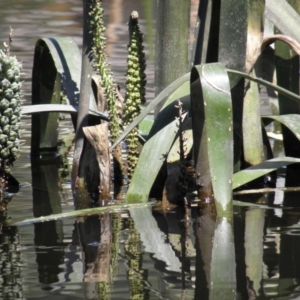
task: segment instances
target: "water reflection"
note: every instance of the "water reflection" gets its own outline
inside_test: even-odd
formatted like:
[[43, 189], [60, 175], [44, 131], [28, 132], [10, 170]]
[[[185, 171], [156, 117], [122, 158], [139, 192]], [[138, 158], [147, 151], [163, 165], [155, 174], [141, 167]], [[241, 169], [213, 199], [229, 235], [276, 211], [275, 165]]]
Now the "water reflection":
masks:
[[22, 266], [23, 264], [21, 256], [20, 245], [20, 238], [18, 230], [16, 227], [12, 226], [13, 227], [6, 227], [2, 228], [0, 235], [0, 241], [1, 245], [0, 250], [0, 283], [1, 281], [0, 290], [0, 299], [24, 299], [24, 288], [22, 282]]

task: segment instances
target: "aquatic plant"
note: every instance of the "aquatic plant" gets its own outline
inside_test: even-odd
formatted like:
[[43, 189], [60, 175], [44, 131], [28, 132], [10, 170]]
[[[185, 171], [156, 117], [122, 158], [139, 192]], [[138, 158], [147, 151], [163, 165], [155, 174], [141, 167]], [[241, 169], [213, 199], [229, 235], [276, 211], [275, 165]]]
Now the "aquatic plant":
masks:
[[[104, 96], [107, 101], [107, 108], [110, 121], [109, 125], [110, 133], [110, 138], [112, 143], [119, 137], [120, 131], [120, 117], [122, 114], [122, 109], [118, 112], [118, 107], [122, 108], [123, 104], [120, 95], [117, 90], [117, 86], [114, 80], [113, 75], [110, 69], [105, 51], [106, 43], [105, 32], [105, 28], [103, 20], [103, 15], [102, 0], [94, 0], [90, 10], [91, 20], [91, 27], [93, 43], [92, 49], [93, 53], [94, 67], [99, 74], [101, 79], [101, 86], [104, 91]], [[114, 163], [114, 170], [115, 198], [119, 199], [122, 198], [122, 191], [120, 187], [123, 185], [123, 166], [121, 149], [121, 145], [112, 152]]]
[[[295, 18], [290, 23], [279, 17], [279, 10], [270, 2], [256, 0], [249, 6], [247, 0], [239, 2], [239, 6], [231, 5], [229, 1], [217, 10], [218, 18], [214, 14], [210, 22], [200, 22], [200, 29], [196, 31], [196, 40], [193, 55], [195, 65], [191, 71], [176, 80], [158, 95], [125, 130], [114, 144], [112, 148], [128, 135], [155, 107], [164, 104], [154, 122], [142, 151], [126, 197], [128, 203], [142, 202], [147, 201], [151, 190], [163, 164], [162, 156], [169, 152], [175, 138], [174, 131], [174, 118], [175, 112], [172, 103], [180, 98], [184, 99], [183, 104], [192, 117], [193, 127], [193, 153], [195, 161], [196, 185], [199, 198], [208, 197], [214, 201], [219, 215], [231, 215], [232, 205], [232, 189], [243, 185], [283, 165], [298, 161], [299, 153], [291, 152], [295, 158], [287, 157], [278, 159], [273, 163], [270, 144], [261, 121], [268, 125], [272, 119], [281, 122], [296, 139], [298, 145], [300, 133], [298, 124], [299, 114], [295, 114], [296, 109], [289, 110], [289, 115], [263, 117], [260, 112], [257, 88], [256, 83], [263, 85], [299, 103], [300, 99], [298, 95], [255, 76], [253, 69], [260, 77], [264, 76], [261, 66], [270, 44], [278, 41], [283, 42], [300, 55], [299, 37], [293, 33]], [[274, 24], [279, 27], [284, 33], [292, 36], [280, 35], [263, 36], [263, 17], [264, 11], [274, 20]], [[201, 2], [199, 8], [199, 18], [212, 14], [211, 7]], [[237, 17], [243, 11], [243, 18], [236, 21], [232, 16], [232, 6], [235, 7]], [[300, 76], [291, 70], [284, 78], [291, 78]], [[287, 9], [286, 4], [279, 2], [283, 12]], [[281, 71], [284, 60], [275, 67]], [[147, 181], [141, 180], [147, 170]], [[247, 95], [250, 83], [253, 92]], [[251, 164], [258, 165], [254, 168], [246, 169]], [[285, 143], [286, 151], [292, 147]], [[241, 100], [246, 95], [243, 108]], [[251, 150], [254, 144], [258, 151]], [[286, 132], [283, 139], [289, 139]], [[274, 166], [268, 170], [267, 164]], [[299, 65], [295, 64], [297, 71]]]
[[178, 193], [180, 198], [184, 199], [187, 195], [188, 185], [187, 175], [188, 177], [187, 170], [187, 162], [186, 158], [187, 154], [187, 148], [186, 144], [187, 138], [184, 137], [183, 122], [183, 116], [184, 112], [182, 108], [182, 102], [178, 98], [178, 102], [176, 106], [175, 106], [178, 110], [178, 122], [179, 120], [178, 126], [179, 148], [179, 165], [180, 173], [177, 187]]
[[14, 162], [18, 155], [20, 144], [19, 127], [20, 125], [21, 111], [20, 107], [21, 103], [21, 87], [20, 76], [22, 65], [17, 59], [16, 57], [11, 55], [10, 50], [12, 40], [13, 32], [11, 28], [8, 44], [4, 43], [5, 49], [0, 50], [0, 151], [1, 167], [8, 169]]
[[[125, 128], [138, 116], [141, 110], [140, 105], [145, 103], [145, 91], [146, 79], [145, 70], [146, 66], [145, 55], [143, 51], [143, 35], [140, 30], [138, 22], [138, 12], [134, 11], [131, 14], [128, 24], [129, 30], [129, 38], [128, 53], [127, 66], [126, 83], [125, 102], [123, 124]], [[134, 128], [129, 134], [126, 140], [127, 144], [127, 150], [128, 154], [127, 161], [127, 174], [130, 181], [136, 165], [139, 156], [138, 147], [138, 129]]]
[[103, 15], [104, 11], [102, 7], [102, 0], [95, 0], [92, 5], [90, 14], [92, 18], [91, 23], [91, 27], [93, 38], [93, 44], [92, 51], [93, 49], [94, 68], [99, 74], [101, 78], [101, 84], [105, 91], [105, 96], [107, 100], [108, 106], [108, 110], [110, 122], [111, 140], [114, 142], [119, 135], [120, 126], [119, 125], [119, 119], [117, 109], [118, 95], [116, 89], [117, 86], [115, 82], [111, 71], [108, 62], [107, 57], [105, 53], [106, 42], [105, 31], [106, 29], [104, 25], [103, 19]]
[[[113, 141], [112, 150], [157, 106], [163, 105], [156, 118], [150, 131], [133, 174], [126, 201], [131, 202], [146, 202], [160, 171], [164, 170], [164, 161], [178, 133], [174, 102], [181, 98], [184, 110], [188, 112], [193, 121], [193, 155], [195, 159], [195, 174], [198, 196], [213, 198], [217, 204], [217, 210], [220, 214], [230, 212], [232, 207], [232, 187], [237, 187], [253, 180], [253, 173], [257, 176], [267, 174], [266, 166], [273, 154], [264, 129], [261, 125], [261, 120], [266, 124], [275, 119], [290, 130], [298, 141], [299, 129], [296, 125], [300, 114], [290, 114], [296, 111], [283, 109], [284, 105], [281, 100], [281, 112], [288, 113], [288, 115], [262, 117], [259, 112], [258, 89], [257, 84], [264, 85], [299, 102], [299, 96], [288, 90], [297, 90], [294, 68], [290, 67], [285, 78], [293, 78], [288, 89], [283, 89], [257, 77], [263, 77], [261, 64], [271, 43], [280, 41], [285, 43], [297, 53], [300, 53], [299, 35], [294, 33], [298, 18], [293, 18], [291, 23], [279, 17], [278, 6], [274, 7], [270, 1], [265, 2], [261, 0], [252, 1], [250, 6], [248, 0], [240, 1], [238, 6], [233, 0], [227, 0], [225, 5], [213, 7], [200, 1], [198, 17], [201, 22], [196, 31], [192, 57], [194, 65], [191, 72], [180, 77], [167, 87], [130, 123], [119, 137], [120, 121], [116, 114], [114, 95], [117, 93], [105, 56], [105, 41], [101, 1], [94, 1], [95, 8], [91, 7], [92, 23], [94, 34], [94, 48], [95, 64], [99, 70], [106, 98], [112, 97], [110, 117]], [[285, 35], [272, 35], [264, 37], [263, 20], [264, 11], [268, 17]], [[284, 143], [286, 152], [295, 157], [291, 143]], [[282, 164], [287, 164], [298, 160], [287, 157], [280, 160]], [[262, 172], [250, 172], [249, 165], [257, 165]], [[244, 16], [237, 20], [232, 17], [232, 6], [236, 11], [236, 16]], [[280, 1], [278, 5], [284, 11], [290, 10]], [[289, 141], [287, 131], [283, 130], [284, 140]], [[117, 151], [120, 159], [117, 163], [122, 164], [121, 151]], [[276, 63], [276, 68], [281, 71], [282, 63]], [[161, 182], [165, 181], [166, 175], [163, 175]], [[254, 153], [253, 145], [259, 150]], [[145, 169], [147, 173], [147, 180], [145, 180]], [[246, 179], [241, 180], [242, 174]], [[263, 151], [263, 147], [269, 151]]]

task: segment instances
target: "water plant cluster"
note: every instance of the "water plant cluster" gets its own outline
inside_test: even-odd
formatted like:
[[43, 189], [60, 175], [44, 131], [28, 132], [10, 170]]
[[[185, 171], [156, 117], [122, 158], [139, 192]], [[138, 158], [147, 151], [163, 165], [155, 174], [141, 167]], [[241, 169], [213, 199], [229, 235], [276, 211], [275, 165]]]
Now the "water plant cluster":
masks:
[[[124, 200], [128, 203], [145, 203], [156, 186], [158, 177], [161, 184], [157, 190], [161, 195], [166, 191], [171, 190], [167, 178], [177, 178], [177, 194], [184, 198], [187, 193], [214, 200], [218, 214], [232, 212], [232, 191], [282, 166], [298, 162], [298, 155], [293, 150], [298, 143], [299, 129], [295, 126], [299, 118], [298, 110], [294, 103], [299, 102], [297, 76], [292, 67], [282, 68], [285, 60], [291, 59], [300, 52], [298, 37], [293, 31], [295, 27], [278, 18], [278, 10], [268, 1], [255, 0], [256, 6], [249, 6], [247, 1], [242, 1], [239, 6], [245, 18], [239, 22], [226, 23], [229, 6], [221, 5], [214, 7], [216, 15], [212, 11], [212, 7], [200, 1], [198, 16], [199, 20], [203, 20], [204, 16], [211, 16], [195, 31], [195, 41], [191, 55], [191, 70], [184, 74], [164, 89], [145, 107], [141, 107], [145, 100], [145, 56], [143, 52], [143, 37], [138, 24], [138, 14], [134, 11], [129, 18], [128, 68], [126, 74], [126, 89], [124, 103], [109, 66], [105, 52], [106, 42], [102, 0], [89, 1], [90, 33], [92, 37], [92, 51], [93, 65], [99, 76], [101, 89], [107, 104], [99, 114], [100, 124], [108, 123], [111, 145], [110, 150], [114, 157], [114, 182], [118, 176], [123, 179], [123, 162], [121, 142], [126, 141], [128, 154], [128, 174], [130, 185]], [[279, 93], [280, 115], [262, 116], [260, 112], [259, 86], [264, 86]], [[280, 159], [275, 157], [264, 126], [275, 120], [281, 123], [286, 157]], [[158, 106], [162, 106], [157, 115], [151, 122], [139, 158], [137, 149], [140, 138], [136, 127]], [[272, 83], [275, 72], [269, 79], [264, 75], [262, 66], [266, 58], [273, 60], [273, 67], [276, 71], [279, 86]], [[269, 35], [264, 32], [265, 15], [282, 34]], [[188, 186], [186, 173], [191, 163], [195, 184]], [[178, 201], [167, 193], [168, 199], [179, 204], [187, 201]], [[270, 47], [271, 43], [275, 43], [276, 59]], [[176, 159], [171, 158], [171, 153], [179, 153]], [[284, 6], [283, 10], [292, 10]], [[266, 167], [271, 163], [273, 168]], [[178, 166], [172, 169], [171, 164]], [[293, 135], [293, 143], [289, 142]], [[172, 51], [176, 53], [176, 47]]]
[[[236, 299], [241, 289], [237, 271], [241, 265], [247, 266], [242, 278], [247, 296], [251, 293], [260, 295], [262, 289], [261, 280], [265, 275], [261, 269], [261, 274], [257, 275], [257, 258], [263, 264], [263, 252], [264, 211], [253, 209], [247, 210], [245, 224], [239, 223], [235, 226], [246, 242], [241, 245], [234, 244], [233, 235], [233, 196], [242, 192], [263, 193], [276, 190], [265, 175], [284, 167], [284, 172], [291, 173], [292, 182], [286, 181], [287, 186], [299, 185], [299, 168], [296, 164], [300, 162], [299, 60], [300, 48], [299, 20], [293, 17], [300, 7], [292, 1], [279, 1], [245, 0], [225, 0], [221, 1], [200, 1], [197, 28], [191, 67], [163, 90], [145, 107], [140, 110], [145, 84], [143, 55], [139, 54], [139, 29], [134, 27], [136, 14], [131, 15], [128, 65], [133, 68], [127, 71], [124, 112], [120, 113], [117, 108], [122, 101], [118, 98], [118, 90], [105, 56], [105, 39], [101, 1], [90, 1], [97, 6], [91, 6], [94, 40], [93, 53], [95, 66], [98, 73], [105, 98], [113, 97], [105, 110], [97, 115], [97, 126], [110, 124], [111, 144], [110, 151], [114, 150], [123, 140], [136, 142], [139, 137], [135, 128], [158, 106], [162, 105], [155, 119], [153, 118], [143, 146], [133, 172], [130, 176], [130, 185], [123, 204], [71, 212], [26, 220], [15, 225], [31, 224], [77, 216], [102, 214], [97, 222], [101, 222], [101, 242], [97, 251], [97, 263], [102, 266], [97, 275], [106, 275], [105, 279], [99, 280], [98, 293], [103, 298], [107, 297], [119, 252], [120, 211], [129, 212], [127, 237], [124, 246], [124, 257], [128, 263], [128, 279], [133, 299], [143, 297], [145, 290], [152, 287], [146, 281], [148, 267], [142, 266], [143, 252], [149, 253], [168, 267], [168, 271], [182, 273], [182, 299], [186, 290], [184, 284], [187, 273], [183, 263], [191, 264], [187, 260], [191, 229], [195, 232], [199, 251], [193, 254], [205, 265], [198, 278], [196, 293], [202, 288], [210, 299]], [[176, 224], [180, 223], [184, 232], [179, 242], [174, 239], [173, 230], [169, 231], [168, 237], [159, 229], [150, 209], [149, 197], [154, 190], [169, 201], [189, 206], [188, 196], [196, 198], [195, 205], [200, 205], [193, 229], [189, 222], [178, 221], [190, 217], [179, 210], [181, 216], [176, 219]], [[259, 90], [263, 85], [271, 95], [278, 92], [279, 114], [261, 115]], [[281, 137], [284, 147], [284, 155], [277, 156], [274, 145], [278, 141], [277, 136], [267, 131], [267, 126], [275, 120], [281, 124]], [[264, 32], [264, 25], [267, 19], [273, 23], [272, 36]], [[267, 77], [263, 71], [266, 60], [272, 64]], [[124, 122], [123, 117], [126, 111], [133, 116]], [[179, 243], [181, 252], [180, 262], [173, 249], [177, 252]], [[281, 16], [286, 12], [290, 12], [287, 19]], [[55, 44], [48, 40], [49, 49]], [[101, 151], [95, 151], [102, 160]], [[147, 251], [142, 251], [141, 241]], [[282, 34], [273, 35], [279, 29]], [[213, 213], [205, 216], [205, 210]], [[141, 56], [141, 65], [136, 64]], [[173, 48], [174, 54], [180, 48]], [[170, 193], [176, 189], [176, 196]], [[245, 261], [241, 256], [245, 252]], [[269, 46], [275, 42], [274, 48]], [[108, 110], [109, 119], [105, 114]]]

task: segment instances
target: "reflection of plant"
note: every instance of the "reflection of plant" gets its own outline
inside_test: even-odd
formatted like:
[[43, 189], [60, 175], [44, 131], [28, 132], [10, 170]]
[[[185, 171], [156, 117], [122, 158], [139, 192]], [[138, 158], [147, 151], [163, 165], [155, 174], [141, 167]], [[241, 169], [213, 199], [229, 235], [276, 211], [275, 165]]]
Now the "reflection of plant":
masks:
[[127, 274], [130, 287], [131, 296], [130, 299], [145, 299], [145, 288], [144, 290], [145, 283], [144, 283], [146, 272], [142, 267], [142, 255], [140, 235], [136, 229], [135, 230], [133, 219], [129, 217], [128, 222], [129, 231], [127, 239], [125, 243], [125, 253], [128, 263], [128, 269]]
[[110, 268], [111, 282], [113, 279], [117, 263], [119, 251], [119, 244], [120, 240], [121, 224], [122, 219], [120, 213], [112, 213], [111, 216], [112, 228], [111, 255]]
[[16, 57], [10, 55], [10, 45], [12, 41], [12, 28], [9, 37], [9, 43], [5, 45], [6, 49], [0, 51], [0, 152], [1, 166], [6, 168], [13, 164], [18, 154], [20, 141], [19, 140], [20, 109], [21, 87], [20, 76], [21, 68], [21, 64]]
[[120, 213], [112, 213], [106, 216], [110, 218], [111, 226], [111, 237], [110, 246], [111, 248], [110, 253], [109, 272], [110, 276], [109, 281], [105, 281], [99, 282], [98, 287], [98, 293], [99, 299], [110, 299], [111, 287], [112, 283], [114, 279], [117, 263], [119, 251], [120, 236], [121, 226], [121, 217]]
[[21, 264], [22, 266], [19, 247], [19, 235], [16, 227], [3, 227], [0, 235], [1, 249], [0, 259], [1, 271], [1, 284], [0, 295], [1, 299], [23, 299], [24, 295], [22, 283]]

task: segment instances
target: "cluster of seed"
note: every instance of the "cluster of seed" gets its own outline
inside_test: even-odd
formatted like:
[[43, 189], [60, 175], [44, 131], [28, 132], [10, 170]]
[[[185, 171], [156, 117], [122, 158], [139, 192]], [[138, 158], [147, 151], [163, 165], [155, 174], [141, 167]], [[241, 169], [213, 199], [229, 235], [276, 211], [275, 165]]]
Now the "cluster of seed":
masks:
[[18, 155], [20, 143], [19, 136], [19, 127], [21, 115], [20, 101], [21, 95], [21, 84], [20, 80], [21, 64], [14, 56], [10, 56], [8, 50], [0, 50], [0, 151], [1, 167], [7, 167], [13, 164]]
[[140, 30], [138, 22], [138, 14], [135, 10], [131, 14], [128, 25], [129, 25], [129, 35], [128, 56], [127, 63], [126, 86], [126, 90], [125, 99], [126, 103], [125, 110], [125, 115], [126, 121], [131, 121], [139, 114], [140, 110], [140, 104], [145, 104], [145, 93], [146, 77], [145, 73], [146, 65], [143, 43], [143, 35]]
[[90, 11], [91, 19], [91, 31], [93, 38], [93, 47], [92, 47], [94, 63], [94, 67], [101, 77], [102, 85], [105, 91], [105, 96], [107, 100], [108, 106], [108, 112], [110, 120], [110, 125], [111, 139], [113, 143], [119, 136], [119, 119], [117, 111], [117, 104], [118, 96], [116, 90], [116, 85], [114, 81], [112, 73], [109, 66], [107, 62], [107, 57], [105, 53], [106, 42], [105, 33], [106, 29], [103, 22], [103, 9], [101, 5], [103, 1], [99, 0], [94, 0]]
[[[138, 13], [134, 10], [130, 17], [128, 25], [129, 25], [129, 35], [128, 56], [127, 63], [126, 86], [124, 118], [124, 125], [127, 126], [139, 115], [141, 109], [140, 105], [145, 103], [145, 93], [146, 77], [145, 72], [146, 64], [143, 43], [143, 35], [140, 30], [138, 22]], [[139, 154], [137, 149], [138, 143], [138, 131], [136, 127], [130, 133], [127, 138], [128, 160], [128, 178], [130, 179], [135, 169]]]

